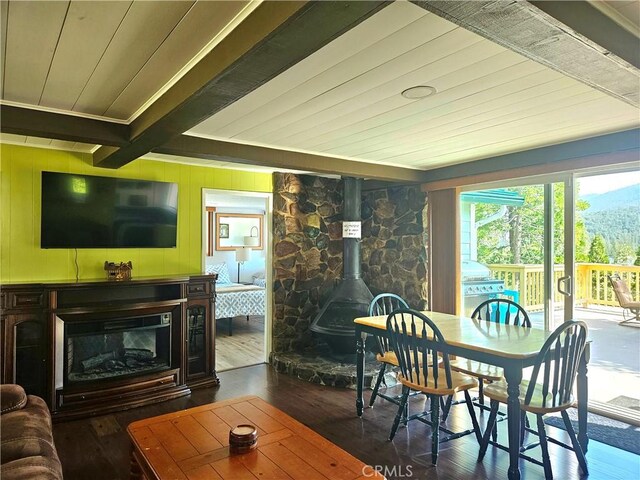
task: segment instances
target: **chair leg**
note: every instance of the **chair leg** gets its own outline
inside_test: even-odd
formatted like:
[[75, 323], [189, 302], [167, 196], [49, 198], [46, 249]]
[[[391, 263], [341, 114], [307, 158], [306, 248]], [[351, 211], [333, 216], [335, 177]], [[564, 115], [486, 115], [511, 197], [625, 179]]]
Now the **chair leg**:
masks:
[[524, 442], [525, 433], [526, 433], [525, 427], [528, 426], [528, 422], [526, 413], [523, 409], [523, 411], [521, 411], [520, 432], [520, 447], [522, 447]]
[[484, 380], [481, 378], [480, 377], [478, 384], [478, 402], [480, 405], [484, 405], [484, 393], [483, 386]]
[[441, 405], [442, 413], [442, 420], [443, 422], [447, 420], [452, 404], [455, 395], [451, 395], [447, 397], [446, 402], [441, 396], [440, 399], [442, 403]]
[[491, 409], [489, 417], [486, 426], [485, 432], [481, 440], [480, 448], [478, 457], [477, 461], [481, 462], [486, 453], [489, 443], [489, 439], [495, 426], [496, 422], [497, 413], [498, 413], [499, 402], [491, 400]]
[[577, 458], [579, 464], [584, 475], [588, 475], [588, 469], [586, 459], [583, 451], [577, 439], [571, 422], [566, 411], [560, 411], [565, 424], [567, 432], [570, 438], [572, 446]]
[[475, 412], [471, 397], [468, 390], [465, 390], [464, 393], [467, 407], [471, 418], [474, 431], [478, 444], [480, 445], [482, 441], [482, 438], [480, 429]]
[[389, 437], [389, 441], [393, 440], [396, 433], [402, 416], [406, 405], [410, 390], [409, 388], [403, 385], [402, 390], [402, 395], [396, 416], [395, 417]]
[[439, 439], [440, 407], [438, 399], [436, 396], [431, 396], [431, 416], [432, 438], [432, 464], [436, 466], [437, 462], [439, 445]]
[[375, 400], [376, 399], [381, 382], [385, 374], [387, 365], [386, 363], [382, 363], [379, 372], [370, 400], [369, 405], [371, 407], [373, 407]]
[[548, 480], [553, 478], [548, 448], [548, 443], [542, 414], [537, 414], [537, 420], [538, 432], [542, 454], [542, 458], [544, 469], [545, 475], [545, 479]]
[[408, 425], [409, 409], [409, 403], [408, 400], [405, 404], [405, 409], [404, 407], [402, 418], [402, 422], [403, 426], [407, 426]]

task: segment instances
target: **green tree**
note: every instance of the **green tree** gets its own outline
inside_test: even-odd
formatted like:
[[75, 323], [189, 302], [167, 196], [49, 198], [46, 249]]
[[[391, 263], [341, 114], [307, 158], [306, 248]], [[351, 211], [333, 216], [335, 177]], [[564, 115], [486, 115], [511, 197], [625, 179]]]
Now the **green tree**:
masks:
[[[540, 184], [520, 187], [510, 188], [506, 190], [518, 192], [524, 199], [523, 206], [507, 206], [507, 213], [498, 219], [478, 229], [478, 260], [485, 263], [543, 264], [544, 254], [543, 250], [544, 228], [544, 187]], [[554, 224], [554, 259], [556, 263], [562, 263], [564, 259], [564, 189], [562, 184], [554, 184], [553, 192], [554, 198], [553, 220]], [[588, 261], [588, 239], [582, 212], [590, 206], [587, 202], [579, 200], [576, 204], [575, 229], [575, 249], [576, 261], [581, 262]], [[497, 212], [500, 206], [491, 204], [476, 204], [476, 219], [479, 220]]]
[[636, 258], [634, 264], [634, 265], [639, 266], [640, 266], [640, 245], [639, 245], [637, 250], [636, 251]]
[[609, 260], [607, 255], [606, 250], [604, 239], [601, 235], [596, 235], [593, 239], [590, 246], [589, 251], [589, 261], [592, 263], [603, 263], [608, 264]]
[[630, 260], [634, 258], [634, 251], [632, 245], [625, 243], [617, 243], [615, 246], [614, 263], [619, 264], [626, 265]]

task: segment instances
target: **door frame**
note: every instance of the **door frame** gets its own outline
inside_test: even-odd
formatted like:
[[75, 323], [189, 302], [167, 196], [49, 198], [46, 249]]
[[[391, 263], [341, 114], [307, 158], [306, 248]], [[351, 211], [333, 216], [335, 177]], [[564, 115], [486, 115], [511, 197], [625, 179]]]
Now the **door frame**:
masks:
[[273, 297], [273, 272], [270, 266], [273, 265], [273, 251], [272, 244], [273, 240], [272, 231], [273, 207], [273, 193], [269, 192], [255, 192], [207, 188], [203, 188], [201, 202], [202, 233], [201, 250], [201, 268], [203, 272], [205, 271], [207, 251], [207, 229], [208, 213], [206, 207], [206, 198], [207, 194], [250, 197], [255, 198], [263, 198], [265, 201], [265, 208], [264, 229], [266, 233], [265, 247], [265, 277], [266, 281], [265, 296], [265, 319], [263, 349], [263, 363], [269, 363], [269, 357], [272, 347], [273, 303], [271, 300]]
[[[571, 320], [574, 315], [575, 291], [575, 227], [574, 223], [575, 215], [575, 173], [563, 173], [525, 177], [465, 186], [460, 188], [458, 193], [472, 191], [532, 185], [541, 185], [544, 190], [544, 200], [543, 204], [544, 212], [543, 264], [544, 288], [544, 324], [547, 329], [551, 329], [554, 309], [554, 293], [558, 292], [559, 285], [554, 281], [554, 269], [555, 263], [553, 219], [554, 205], [553, 185], [560, 183], [564, 184], [564, 256], [564, 276], [570, 279], [564, 283], [570, 286], [564, 300], [563, 321]], [[460, 199], [458, 194], [458, 204]]]

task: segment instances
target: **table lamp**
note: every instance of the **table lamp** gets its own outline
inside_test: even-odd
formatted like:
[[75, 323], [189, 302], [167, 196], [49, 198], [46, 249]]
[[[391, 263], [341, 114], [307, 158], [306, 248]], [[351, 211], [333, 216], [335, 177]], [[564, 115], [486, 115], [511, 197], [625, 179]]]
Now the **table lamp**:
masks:
[[250, 260], [251, 254], [251, 248], [245, 247], [235, 248], [235, 258], [238, 263], [238, 267], [237, 282], [240, 283], [240, 272], [241, 264], [246, 261]]

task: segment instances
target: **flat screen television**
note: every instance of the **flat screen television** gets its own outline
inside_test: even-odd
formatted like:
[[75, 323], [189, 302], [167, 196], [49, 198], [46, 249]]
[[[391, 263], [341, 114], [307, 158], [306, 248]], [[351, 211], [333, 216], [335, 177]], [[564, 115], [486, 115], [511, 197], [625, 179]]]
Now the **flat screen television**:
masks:
[[172, 183], [42, 171], [42, 184], [41, 248], [176, 248], [178, 185]]

